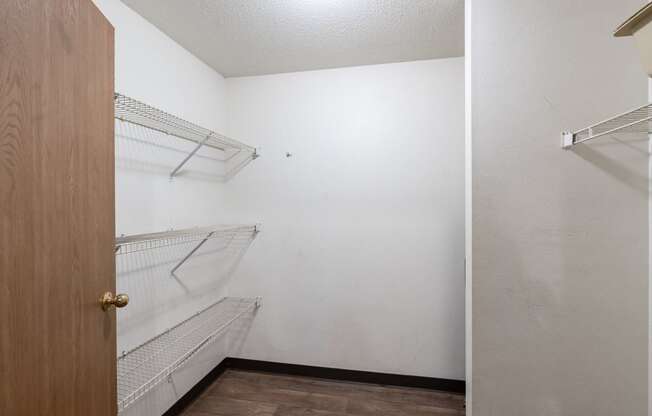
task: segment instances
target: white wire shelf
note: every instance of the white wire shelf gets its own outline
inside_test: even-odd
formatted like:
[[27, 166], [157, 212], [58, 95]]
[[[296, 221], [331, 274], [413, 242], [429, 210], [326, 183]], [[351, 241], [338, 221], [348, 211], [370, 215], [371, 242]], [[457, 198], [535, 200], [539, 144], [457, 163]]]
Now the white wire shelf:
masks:
[[245, 153], [248, 161], [255, 159], [259, 156], [255, 148], [216, 132], [204, 128], [132, 98], [126, 96], [119, 93], [114, 93], [114, 117], [118, 120], [147, 128], [188, 141], [193, 142], [196, 146], [176, 168], [171, 172], [170, 177], [174, 177], [187, 162], [203, 147], [213, 148], [228, 153], [232, 156], [238, 154]]
[[121, 255], [179, 245], [185, 245], [191, 243], [196, 243], [192, 249], [169, 271], [172, 275], [209, 240], [219, 238], [226, 239], [231, 242], [239, 238], [253, 239], [261, 229], [259, 224], [252, 225], [241, 225], [202, 227], [180, 230], [117, 237], [115, 241], [115, 255]]
[[153, 233], [116, 237], [115, 244], [115, 254], [120, 255], [177, 245], [181, 245], [196, 242], [204, 242], [211, 239], [228, 237], [228, 238], [240, 236], [255, 236], [260, 230], [260, 224], [244, 224], [240, 225], [222, 225], [207, 227], [202, 227]]
[[652, 134], [652, 103], [651, 103], [631, 111], [630, 111], [575, 132], [566, 132], [562, 133], [562, 148], [567, 149], [577, 144], [590, 140], [608, 135], [637, 133]]
[[118, 411], [124, 410], [169, 377], [195, 355], [213, 342], [236, 321], [259, 307], [261, 298], [238, 298], [226, 297], [199, 312], [165, 332], [151, 339], [131, 350], [122, 353], [117, 359]]

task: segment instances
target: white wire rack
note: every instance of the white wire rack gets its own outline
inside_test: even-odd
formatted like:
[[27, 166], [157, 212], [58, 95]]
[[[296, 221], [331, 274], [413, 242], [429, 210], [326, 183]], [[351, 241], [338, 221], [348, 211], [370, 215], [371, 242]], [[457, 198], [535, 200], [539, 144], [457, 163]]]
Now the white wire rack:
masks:
[[169, 174], [173, 178], [185, 164], [203, 147], [208, 147], [220, 150], [228, 153], [232, 156], [242, 153], [247, 155], [246, 162], [258, 157], [257, 150], [253, 147], [223, 135], [199, 126], [137, 100], [115, 92], [114, 97], [114, 117], [119, 120], [141, 126], [169, 135], [195, 143], [195, 147], [177, 167]]
[[180, 230], [175, 230], [163, 232], [117, 237], [115, 243], [115, 255], [121, 255], [178, 245], [185, 245], [191, 243], [196, 243], [192, 249], [171, 269], [172, 275], [209, 240], [219, 238], [224, 238], [231, 242], [239, 238], [253, 239], [261, 229], [259, 224], [252, 225], [241, 225], [202, 227]]
[[210, 239], [227, 237], [228, 238], [239, 236], [253, 236], [260, 231], [260, 224], [244, 224], [242, 225], [222, 225], [161, 232], [117, 237], [115, 241], [115, 254], [119, 255], [165, 247], [186, 244], [194, 242], [202, 243]]
[[562, 133], [562, 148], [568, 149], [577, 144], [607, 135], [634, 133], [652, 133], [652, 103], [651, 103], [631, 111], [630, 111], [591, 126], [573, 133], [569, 132]]
[[124, 410], [171, 375], [191, 358], [213, 342], [235, 322], [260, 306], [261, 298], [238, 298], [226, 297], [211, 305], [162, 334], [151, 339], [131, 350], [122, 353], [117, 359], [118, 411]]

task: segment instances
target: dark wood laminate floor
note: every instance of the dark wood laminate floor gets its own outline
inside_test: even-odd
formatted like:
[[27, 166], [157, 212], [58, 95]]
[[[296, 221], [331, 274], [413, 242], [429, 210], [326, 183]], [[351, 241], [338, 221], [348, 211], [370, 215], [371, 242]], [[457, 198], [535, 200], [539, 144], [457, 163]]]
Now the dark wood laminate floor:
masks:
[[184, 412], [182, 416], [390, 416], [415, 416], [464, 415], [464, 395], [420, 389], [333, 381], [327, 380], [244, 371], [228, 370], [217, 380]]

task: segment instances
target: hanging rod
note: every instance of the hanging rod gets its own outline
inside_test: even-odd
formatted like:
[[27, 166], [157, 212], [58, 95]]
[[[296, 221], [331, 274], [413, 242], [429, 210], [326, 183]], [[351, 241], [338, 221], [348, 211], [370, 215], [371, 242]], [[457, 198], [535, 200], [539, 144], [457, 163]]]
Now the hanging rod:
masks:
[[256, 159], [259, 155], [256, 148], [202, 127], [156, 108], [142, 102], [118, 93], [114, 93], [114, 107], [115, 119], [137, 125], [185, 140], [196, 144], [192, 151], [177, 165], [170, 175], [172, 179], [186, 163], [204, 146], [226, 152], [240, 153], [244, 152], [251, 160]]
[[261, 228], [260, 224], [253, 224], [249, 225], [222, 225], [207, 227], [201, 227], [179, 230], [173, 230], [162, 232], [116, 237], [114, 250], [116, 255], [120, 255], [170, 246], [193, 243], [197, 241], [198, 245], [172, 270], [174, 271], [184, 262], [194, 254], [207, 240], [217, 238], [226, 237], [232, 240], [240, 236], [249, 238], [255, 237]]
[[619, 115], [573, 133], [567, 132], [562, 132], [562, 148], [568, 149], [577, 144], [607, 135], [626, 133], [643, 133], [652, 134], [652, 103]]
[[254, 311], [261, 306], [261, 298], [241, 298], [225, 297], [205, 308], [161, 334], [128, 351], [123, 352], [117, 359], [118, 411], [121, 412], [146, 394], [163, 381], [170, 378], [175, 371], [181, 367], [191, 358], [213, 342], [235, 322], [248, 313]]

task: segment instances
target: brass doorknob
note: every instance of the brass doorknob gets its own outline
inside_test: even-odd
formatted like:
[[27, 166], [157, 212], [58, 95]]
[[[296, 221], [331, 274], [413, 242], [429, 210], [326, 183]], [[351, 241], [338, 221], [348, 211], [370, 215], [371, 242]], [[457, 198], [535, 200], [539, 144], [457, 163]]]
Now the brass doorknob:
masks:
[[105, 292], [100, 299], [100, 303], [103, 310], [107, 310], [112, 306], [119, 308], [126, 306], [129, 302], [129, 296], [126, 294], [121, 294], [115, 295], [110, 292]]

